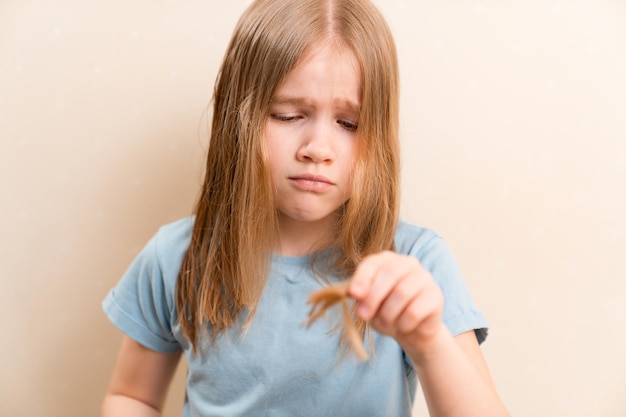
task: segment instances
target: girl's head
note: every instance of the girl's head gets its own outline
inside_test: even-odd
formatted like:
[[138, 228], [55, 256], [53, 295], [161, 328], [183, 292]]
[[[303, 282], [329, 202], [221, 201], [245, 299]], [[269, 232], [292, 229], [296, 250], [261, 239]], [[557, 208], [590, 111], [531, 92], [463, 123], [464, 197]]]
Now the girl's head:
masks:
[[183, 326], [193, 341], [201, 322], [209, 321], [218, 332], [229, 326], [244, 306], [254, 310], [264, 285], [270, 252], [277, 243], [279, 223], [265, 136], [270, 109], [277, 90], [296, 66], [325, 44], [350, 52], [354, 59], [360, 82], [357, 137], [358, 146], [351, 174], [349, 199], [337, 212], [337, 234], [329, 244], [336, 250], [334, 271], [341, 276], [349, 275], [364, 255], [392, 248], [397, 221], [399, 182], [398, 125], [398, 73], [395, 46], [389, 29], [382, 16], [369, 0], [256, 0], [244, 13], [238, 23], [226, 52], [214, 91], [214, 111], [205, 180], [197, 207], [192, 242], [182, 267], [178, 287], [177, 307]]
[[[359, 150], [353, 173], [353, 187], [350, 201], [344, 212], [344, 225], [349, 228], [364, 221], [372, 228], [384, 227], [388, 229], [396, 220], [398, 185], [398, 76], [395, 47], [390, 31], [377, 9], [367, 0], [260, 0], [254, 2], [240, 19], [227, 50], [215, 88], [213, 130], [209, 154], [209, 169], [230, 173], [229, 178], [236, 182], [223, 184], [233, 187], [239, 195], [248, 194], [250, 210], [257, 210], [257, 203], [267, 207], [270, 202], [261, 196], [271, 194], [272, 186], [267, 167], [267, 150], [263, 139], [265, 124], [274, 94], [291, 70], [319, 44], [329, 42], [351, 51], [356, 58], [361, 80], [361, 105], [358, 123]], [[388, 247], [391, 243], [387, 237], [383, 245]], [[365, 231], [364, 239], [374, 230]]]

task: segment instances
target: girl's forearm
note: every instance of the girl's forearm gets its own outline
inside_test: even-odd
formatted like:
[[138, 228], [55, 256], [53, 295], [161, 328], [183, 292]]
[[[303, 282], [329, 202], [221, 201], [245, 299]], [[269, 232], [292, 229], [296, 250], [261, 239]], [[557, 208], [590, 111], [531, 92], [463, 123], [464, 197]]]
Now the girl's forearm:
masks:
[[100, 417], [123, 417], [127, 416], [140, 417], [161, 417], [160, 411], [140, 401], [133, 398], [121, 395], [107, 395], [102, 404]]
[[442, 323], [442, 329], [427, 353], [421, 352], [406, 346], [402, 346], [413, 363], [422, 388], [431, 417], [511, 417], [499, 397], [491, 381], [482, 374]]

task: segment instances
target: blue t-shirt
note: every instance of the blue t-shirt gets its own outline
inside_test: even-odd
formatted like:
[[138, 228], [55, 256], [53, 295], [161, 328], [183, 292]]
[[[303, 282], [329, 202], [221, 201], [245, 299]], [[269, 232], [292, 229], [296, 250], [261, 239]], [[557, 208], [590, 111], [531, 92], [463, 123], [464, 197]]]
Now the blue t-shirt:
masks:
[[[372, 331], [375, 355], [364, 363], [351, 356], [338, 362], [339, 333], [332, 331], [338, 320], [318, 320], [307, 330], [303, 325], [310, 307], [306, 303], [309, 293], [321, 287], [320, 280], [314, 277], [309, 268], [310, 257], [273, 256], [269, 277], [255, 315], [248, 328], [243, 330], [244, 317], [217, 339], [216, 344], [203, 343], [195, 355], [189, 341], [184, 337], [178, 322], [175, 306], [175, 287], [179, 270], [190, 241], [194, 218], [186, 218], [161, 228], [141, 252], [120, 281], [104, 300], [103, 307], [110, 320], [127, 335], [148, 348], [165, 353], [183, 350], [188, 364], [186, 395], [183, 416], [188, 417], [233, 416], [275, 417], [316, 416], [410, 416], [417, 383], [412, 365], [394, 339]], [[450, 250], [438, 235], [427, 229], [401, 222], [395, 236], [396, 252], [416, 256], [442, 289], [445, 299], [443, 321], [454, 336], [474, 329], [480, 342], [486, 337], [486, 321], [473, 302]], [[366, 336], [366, 350], [371, 350]]]

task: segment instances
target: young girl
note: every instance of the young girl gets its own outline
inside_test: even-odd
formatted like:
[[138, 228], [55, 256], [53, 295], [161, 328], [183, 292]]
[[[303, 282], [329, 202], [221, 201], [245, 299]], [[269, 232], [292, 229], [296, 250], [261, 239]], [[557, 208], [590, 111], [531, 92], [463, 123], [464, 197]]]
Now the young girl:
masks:
[[[398, 220], [399, 165], [398, 144], [398, 76], [395, 47], [386, 22], [368, 0], [256, 0], [241, 17], [225, 56], [214, 92], [214, 111], [205, 180], [194, 216], [160, 228], [102, 304], [110, 320], [126, 334], [102, 409], [102, 416], [158, 416], [172, 376], [183, 352], [188, 363], [184, 416], [410, 416], [418, 378], [421, 383], [432, 416], [508, 416], [497, 395], [479, 347], [486, 335], [486, 322], [475, 307], [446, 244], [433, 232]], [[318, 320], [306, 329], [308, 295], [321, 287], [347, 281], [349, 297], [354, 301], [354, 317], [370, 359], [361, 362], [344, 350], [347, 336], [336, 330], [337, 320]]]

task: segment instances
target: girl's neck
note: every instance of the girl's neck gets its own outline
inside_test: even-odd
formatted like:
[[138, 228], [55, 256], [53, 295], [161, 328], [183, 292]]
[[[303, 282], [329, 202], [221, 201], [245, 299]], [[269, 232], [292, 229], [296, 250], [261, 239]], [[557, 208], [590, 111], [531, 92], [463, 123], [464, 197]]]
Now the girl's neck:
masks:
[[324, 219], [314, 222], [303, 222], [294, 220], [283, 216], [279, 216], [279, 247], [275, 249], [277, 253], [284, 256], [305, 256], [326, 248], [332, 244], [332, 240], [336, 230], [337, 224], [336, 216], [329, 216]]

